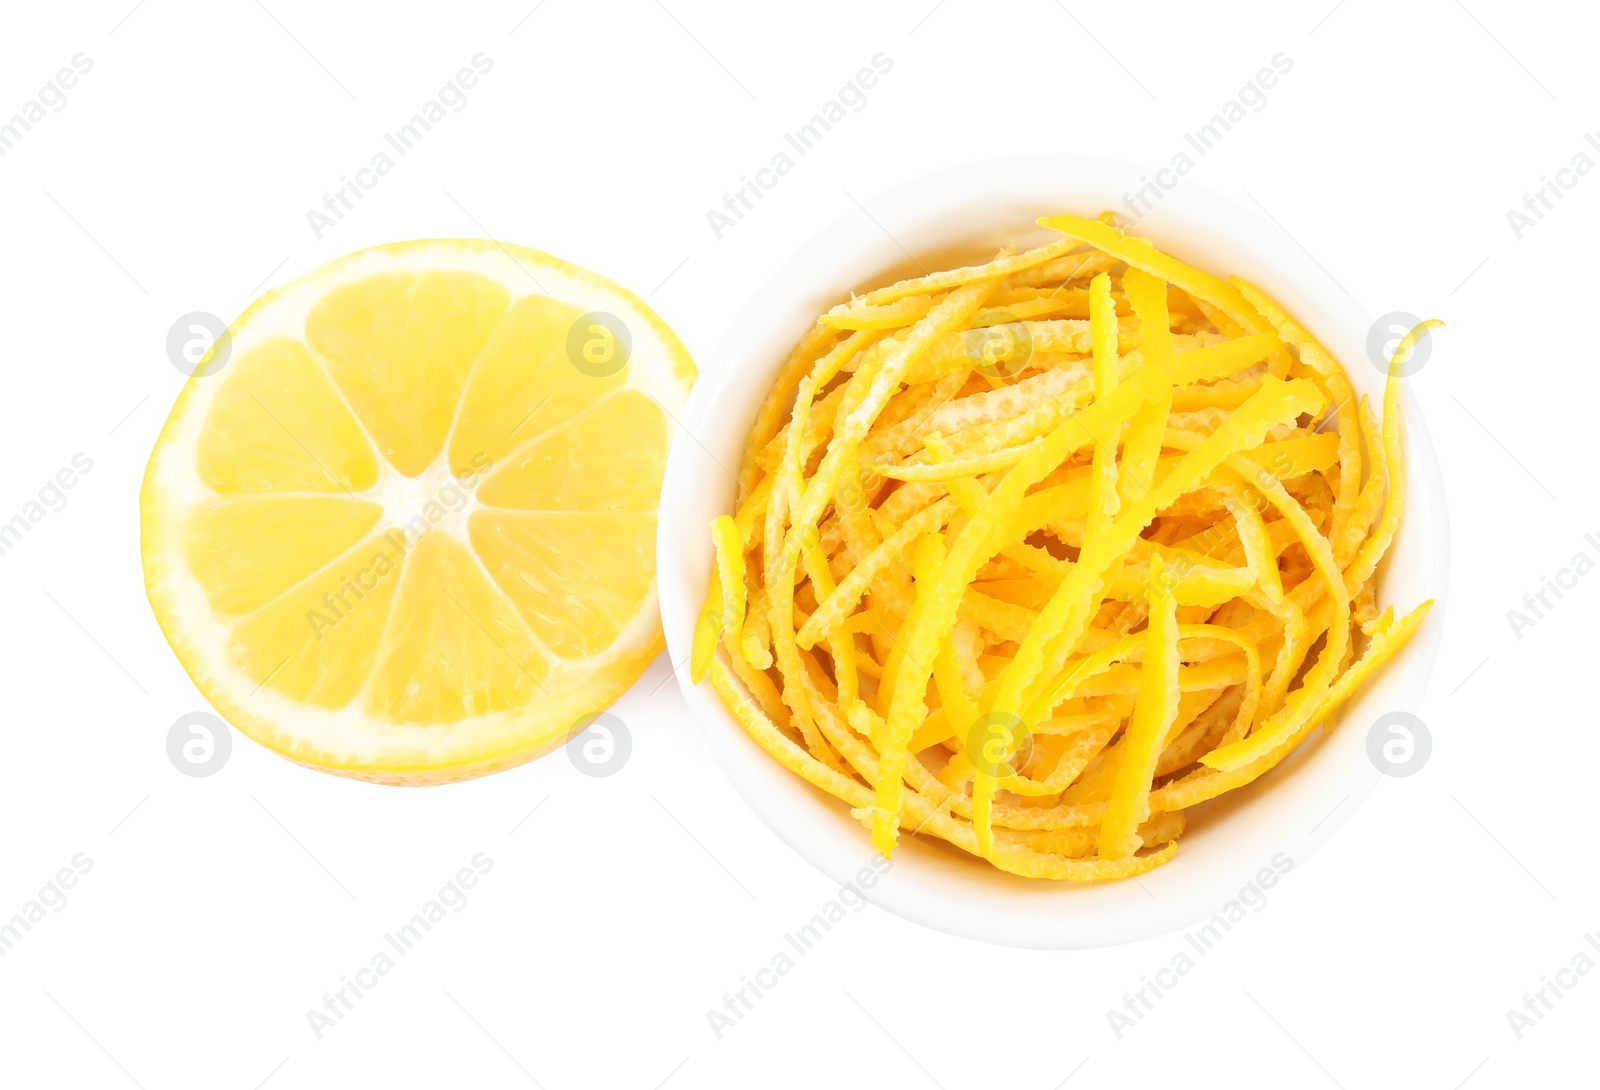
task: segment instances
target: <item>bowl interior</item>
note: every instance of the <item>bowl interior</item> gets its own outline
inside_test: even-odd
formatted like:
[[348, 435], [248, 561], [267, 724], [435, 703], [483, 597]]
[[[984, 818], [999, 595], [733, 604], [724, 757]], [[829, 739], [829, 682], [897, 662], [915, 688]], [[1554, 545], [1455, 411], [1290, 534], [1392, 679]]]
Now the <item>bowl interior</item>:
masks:
[[[1381, 575], [1379, 601], [1403, 611], [1430, 597], [1441, 600], [1418, 635], [1333, 721], [1341, 727], [1312, 736], [1291, 758], [1257, 782], [1194, 811], [1174, 860], [1135, 880], [1093, 885], [1026, 880], [1002, 873], [930, 837], [902, 837], [889, 873], [862, 893], [888, 911], [950, 933], [1021, 947], [1066, 948], [1112, 945], [1173, 931], [1211, 916], [1252, 884], [1265, 885], [1302, 860], [1346, 819], [1379, 777], [1366, 757], [1366, 729], [1384, 712], [1415, 709], [1433, 662], [1442, 628], [1447, 559], [1443, 492], [1434, 451], [1413, 400], [1407, 396], [1405, 427], [1408, 508]], [[1128, 164], [1073, 157], [1033, 157], [976, 163], [930, 175], [874, 199], [817, 235], [755, 292], [728, 330], [690, 399], [667, 468], [660, 511], [658, 569], [663, 620], [672, 661], [685, 663], [712, 569], [708, 522], [734, 508], [739, 451], [760, 403], [791, 347], [821, 311], [856, 292], [923, 272], [986, 260], [1004, 243], [1022, 249], [1058, 237], [1033, 223], [1041, 215], [1116, 209], [1155, 172]], [[1357, 392], [1380, 400], [1384, 376], [1367, 358], [1368, 318], [1332, 277], [1271, 222], [1182, 178], [1138, 222], [1136, 232], [1183, 260], [1218, 275], [1239, 274], [1274, 296], [1342, 362]], [[724, 707], [708, 682], [694, 687], [681, 675], [685, 699], [722, 767], [746, 801], [781, 838], [840, 884], [852, 880], [873, 858], [867, 835], [842, 803], [811, 787], [759, 750]]]

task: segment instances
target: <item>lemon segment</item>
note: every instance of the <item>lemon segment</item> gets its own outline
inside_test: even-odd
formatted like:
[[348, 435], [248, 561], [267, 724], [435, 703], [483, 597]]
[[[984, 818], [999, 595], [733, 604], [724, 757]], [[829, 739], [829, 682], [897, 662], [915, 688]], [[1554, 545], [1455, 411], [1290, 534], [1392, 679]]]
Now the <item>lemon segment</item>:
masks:
[[514, 303], [481, 352], [468, 382], [451, 442], [450, 466], [458, 474], [466, 472], [476, 459], [486, 458], [498, 464], [512, 450], [589, 408], [600, 397], [624, 386], [626, 374], [597, 377], [576, 369], [567, 352], [568, 333], [584, 312], [574, 305], [535, 294]]
[[424, 723], [454, 723], [467, 717], [529, 705], [544, 691], [543, 679], [550, 673], [543, 652], [511, 602], [489, 580], [468, 548], [445, 531], [430, 530], [414, 545], [406, 563], [390, 623], [390, 640], [376, 672], [370, 702], [373, 710], [397, 721]]
[[[304, 764], [368, 780], [411, 784], [450, 781], [509, 767], [554, 747], [632, 684], [662, 647], [655, 587], [655, 515], [669, 442], [695, 372], [679, 340], [640, 300], [603, 278], [533, 250], [465, 239], [399, 243], [350, 255], [258, 300], [232, 325], [229, 363], [188, 381], [155, 446], [140, 497], [146, 586], [156, 616], [185, 670], [217, 709], [254, 739]], [[598, 316], [625, 333], [628, 350], [609, 371], [575, 355]]]
[[474, 547], [500, 588], [513, 603], [543, 644], [558, 656], [583, 660], [614, 642], [650, 594], [654, 579], [654, 544], [656, 524], [654, 513], [611, 512], [607, 513], [483, 511], [473, 515], [469, 527]]
[[404, 558], [395, 541], [375, 534], [287, 592], [244, 618], [232, 629], [229, 651], [234, 664], [248, 682], [301, 703], [339, 709], [356, 699], [371, 672], [398, 581], [396, 575]]
[[333, 291], [317, 303], [306, 323], [307, 338], [381, 453], [402, 475], [415, 476], [427, 468], [442, 448], [469, 369], [506, 310], [510, 293], [502, 284], [472, 273], [433, 271], [420, 274], [375, 275]]
[[366, 535], [384, 514], [381, 504], [334, 495], [255, 494], [211, 499], [197, 508], [189, 519], [184, 541], [189, 567], [215, 610], [224, 615], [236, 616], [258, 609], [324, 567]]
[[202, 483], [218, 494], [270, 491], [357, 492], [371, 488], [377, 482], [378, 466], [374, 450], [330, 381], [301, 342], [275, 336], [237, 354], [207, 413], [196, 462]]
[[667, 423], [658, 405], [637, 391], [623, 391], [605, 399], [553, 431], [524, 445], [482, 483], [478, 493], [479, 502], [492, 506], [525, 510], [655, 511], [665, 466]]

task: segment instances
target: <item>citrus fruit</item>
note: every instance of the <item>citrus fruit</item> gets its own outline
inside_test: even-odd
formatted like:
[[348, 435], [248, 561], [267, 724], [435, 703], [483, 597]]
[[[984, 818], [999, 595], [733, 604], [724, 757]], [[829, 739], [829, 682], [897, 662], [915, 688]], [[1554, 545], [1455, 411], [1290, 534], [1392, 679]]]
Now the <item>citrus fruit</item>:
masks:
[[640, 299], [603, 277], [526, 248], [472, 240], [423, 240], [378, 247], [343, 257], [254, 302], [210, 351], [182, 390], [151, 455], [141, 495], [143, 571], [155, 615], [183, 666], [210, 702], [243, 733], [297, 762], [366, 780], [415, 784], [463, 779], [515, 765], [554, 747], [629, 687], [663, 646], [655, 593], [654, 538], [660, 484], [674, 425], [696, 373], [684, 345]]

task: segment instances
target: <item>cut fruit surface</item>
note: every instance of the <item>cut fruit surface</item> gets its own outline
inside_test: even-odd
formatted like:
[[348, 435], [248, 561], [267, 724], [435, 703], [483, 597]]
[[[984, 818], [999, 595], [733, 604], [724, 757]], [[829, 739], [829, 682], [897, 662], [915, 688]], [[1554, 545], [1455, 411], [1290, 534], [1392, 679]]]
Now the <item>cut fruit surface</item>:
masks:
[[685, 348], [643, 302], [608, 280], [534, 250], [473, 240], [424, 240], [353, 253], [259, 299], [231, 326], [231, 357], [214, 375], [203, 365], [184, 388], [155, 446], [140, 497], [146, 585], [155, 615], [184, 667], [213, 705], [247, 735], [299, 762], [359, 778], [392, 783], [446, 782], [510, 767], [552, 748], [631, 685], [663, 646], [655, 594], [654, 539], [658, 497], [670, 439], [696, 372]]

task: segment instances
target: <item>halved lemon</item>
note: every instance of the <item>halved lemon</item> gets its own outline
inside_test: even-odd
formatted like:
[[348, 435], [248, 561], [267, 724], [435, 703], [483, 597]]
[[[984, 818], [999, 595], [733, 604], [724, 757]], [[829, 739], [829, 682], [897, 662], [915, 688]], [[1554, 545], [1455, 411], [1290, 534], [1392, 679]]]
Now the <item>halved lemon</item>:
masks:
[[203, 360], [177, 400], [152, 453], [141, 494], [143, 570], [153, 611], [182, 664], [210, 702], [241, 731], [295, 761], [348, 776], [389, 783], [442, 783], [507, 768], [554, 747], [631, 685], [663, 646], [655, 590], [654, 545], [657, 503], [668, 445], [696, 372], [684, 345], [641, 300], [603, 277], [532, 250], [480, 240], [424, 240], [373, 248], [344, 257], [258, 300], [231, 326], [227, 360]]

